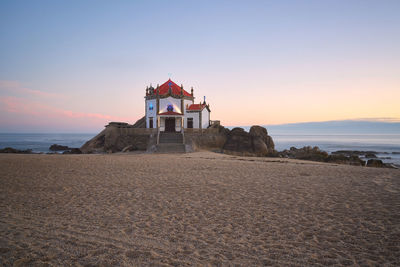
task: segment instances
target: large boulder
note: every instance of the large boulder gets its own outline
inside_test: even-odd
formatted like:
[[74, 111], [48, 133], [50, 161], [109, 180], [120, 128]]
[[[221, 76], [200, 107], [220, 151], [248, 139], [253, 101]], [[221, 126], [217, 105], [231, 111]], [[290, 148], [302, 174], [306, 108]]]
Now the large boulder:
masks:
[[227, 141], [226, 142], [223, 147], [224, 151], [228, 152], [235, 152], [238, 154], [248, 154], [253, 152], [251, 138], [248, 132], [247, 132], [242, 128], [237, 127], [237, 128], [232, 129], [228, 135]]
[[148, 146], [150, 138], [151, 138], [150, 134], [139, 134], [134, 131], [133, 127], [126, 127], [126, 125], [111, 123], [107, 127], [96, 136], [84, 144], [80, 149], [84, 153], [89, 153], [120, 152], [124, 149], [132, 145], [134, 146], [134, 150], [146, 150]]
[[57, 144], [54, 144], [50, 146], [49, 149], [51, 151], [62, 151], [70, 149], [68, 146], [61, 145]]
[[268, 150], [268, 152], [270, 152], [274, 151], [275, 147], [272, 137], [268, 135], [267, 129], [263, 127], [259, 126], [252, 126], [250, 129], [249, 133], [252, 138], [253, 136], [253, 139], [261, 139], [262, 142], [265, 143], [266, 146]]
[[205, 132], [200, 134], [192, 133], [188, 133], [190, 132], [185, 133], [185, 141], [186, 151], [191, 152], [191, 151], [206, 150], [220, 152], [222, 151], [227, 139], [230, 130], [220, 125], [216, 125], [214, 124], [212, 128], [218, 129], [218, 133], [209, 133]]
[[243, 128], [238, 127], [231, 130], [228, 135], [227, 140], [223, 148], [224, 152], [231, 154], [244, 155], [260, 156], [264, 156], [273, 155], [275, 152], [274, 147], [274, 143], [272, 139], [268, 134], [266, 129], [262, 127], [258, 126], [251, 126], [250, 132], [246, 132]]
[[367, 162], [366, 166], [369, 167], [380, 167], [378, 168], [386, 167], [384, 163], [383, 164], [382, 160], [376, 159], [369, 159]]

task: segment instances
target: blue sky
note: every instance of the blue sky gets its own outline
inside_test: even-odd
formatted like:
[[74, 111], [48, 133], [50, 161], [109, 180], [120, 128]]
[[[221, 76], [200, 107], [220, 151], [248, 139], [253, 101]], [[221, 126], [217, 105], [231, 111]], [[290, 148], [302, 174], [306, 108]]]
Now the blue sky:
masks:
[[272, 124], [296, 122], [364, 118], [400, 118], [400, 110], [397, 106], [400, 96], [400, 1], [113, 1], [0, 1], [0, 123], [9, 129], [57, 129], [62, 132], [69, 129], [90, 131], [101, 129], [108, 120], [124, 120], [132, 123], [144, 114], [144, 94], [146, 85], [166, 82], [170, 75], [176, 83], [195, 88], [195, 95], [200, 102], [205, 94], [211, 105], [212, 119], [219, 119], [226, 125]]

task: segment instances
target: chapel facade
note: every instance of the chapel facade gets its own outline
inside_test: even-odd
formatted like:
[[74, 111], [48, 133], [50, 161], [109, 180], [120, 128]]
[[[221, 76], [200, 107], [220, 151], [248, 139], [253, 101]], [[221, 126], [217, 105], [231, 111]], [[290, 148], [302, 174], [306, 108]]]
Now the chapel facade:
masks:
[[145, 105], [146, 128], [156, 128], [161, 132], [181, 132], [186, 128], [191, 128], [206, 129], [210, 124], [210, 109], [209, 104], [206, 103], [205, 98], [203, 102], [195, 103], [194, 101], [193, 86], [190, 93], [183, 89], [183, 85], [179, 86], [170, 79], [156, 88], [151, 86], [146, 88]]

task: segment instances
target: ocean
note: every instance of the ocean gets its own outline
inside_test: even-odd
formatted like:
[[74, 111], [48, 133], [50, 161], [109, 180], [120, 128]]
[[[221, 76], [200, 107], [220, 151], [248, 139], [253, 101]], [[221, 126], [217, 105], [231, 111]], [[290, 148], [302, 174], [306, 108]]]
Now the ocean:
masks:
[[10, 147], [22, 150], [29, 149], [36, 153], [44, 152], [45, 153], [50, 152], [49, 147], [53, 144], [65, 145], [71, 147], [81, 147], [85, 142], [89, 140], [97, 134], [75, 134], [67, 133], [69, 134], [57, 133], [0, 133], [0, 148]]
[[[400, 138], [400, 134], [318, 134], [283, 134], [280, 132], [275, 134], [273, 130], [269, 132], [275, 143], [276, 149], [279, 151], [293, 147], [299, 148], [305, 146], [317, 146], [322, 150], [329, 152], [340, 150], [374, 151], [379, 152], [377, 156], [387, 163], [393, 163], [400, 166]], [[14, 134], [6, 133], [0, 133], [0, 148], [11, 147], [18, 149], [32, 149], [33, 152], [49, 152], [49, 147], [54, 144], [66, 145], [70, 147], [81, 147], [87, 141], [96, 135], [95, 133], [91, 134], [71, 134], [37, 133], [33, 134], [21, 133]]]

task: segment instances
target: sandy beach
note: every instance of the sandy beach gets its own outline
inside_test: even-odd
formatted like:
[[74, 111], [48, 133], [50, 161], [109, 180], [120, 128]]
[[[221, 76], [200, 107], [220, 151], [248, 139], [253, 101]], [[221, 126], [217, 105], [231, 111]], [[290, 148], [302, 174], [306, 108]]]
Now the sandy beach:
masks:
[[237, 157], [207, 152], [184, 154], [45, 155], [0, 155], [0, 265], [11, 266], [136, 266], [243, 265], [307, 266], [346, 265], [373, 266], [377, 265], [400, 266], [400, 170], [371, 168], [272, 158]]

